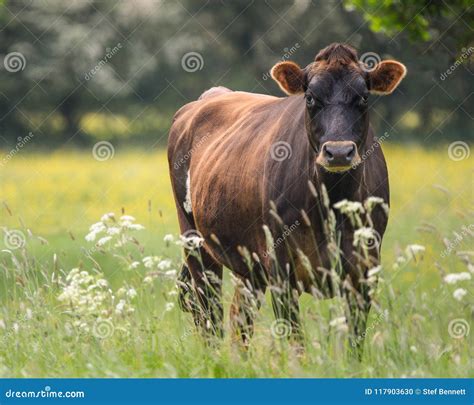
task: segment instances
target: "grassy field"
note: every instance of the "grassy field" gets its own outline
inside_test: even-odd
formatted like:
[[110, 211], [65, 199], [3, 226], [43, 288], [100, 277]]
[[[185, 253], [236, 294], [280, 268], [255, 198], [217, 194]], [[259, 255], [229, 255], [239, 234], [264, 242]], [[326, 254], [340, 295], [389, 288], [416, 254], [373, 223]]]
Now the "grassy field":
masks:
[[[0, 224], [3, 228], [0, 246], [0, 377], [361, 377], [471, 377], [470, 360], [472, 356], [472, 284], [469, 279], [455, 282], [456, 276], [443, 280], [448, 273], [473, 273], [472, 158], [456, 161], [449, 158], [446, 147], [435, 150], [384, 145], [390, 173], [392, 204], [388, 230], [384, 239], [382, 279], [378, 286], [377, 307], [372, 311], [365, 339], [365, 353], [361, 363], [351, 359], [342, 348], [346, 341], [345, 331], [330, 327], [331, 315], [340, 304], [335, 300], [317, 302], [308, 296], [302, 296], [302, 317], [304, 321], [306, 352], [298, 355], [288, 342], [274, 338], [270, 332], [273, 317], [269, 301], [261, 310], [257, 320], [255, 336], [248, 354], [243, 355], [233, 348], [228, 336], [219, 347], [207, 348], [195, 332], [190, 316], [180, 312], [176, 305], [175, 274], [182, 260], [179, 247], [173, 241], [163, 242], [166, 234], [179, 235], [170, 186], [165, 152], [116, 151], [113, 159], [101, 162], [94, 159], [91, 153], [63, 151], [52, 154], [19, 154], [0, 168]], [[95, 241], [85, 240], [90, 225], [99, 221], [102, 215], [112, 211], [118, 219], [124, 214], [136, 217], [136, 222], [126, 218], [111, 240], [102, 240], [103, 247], [95, 247]], [[406, 256], [405, 249], [408, 244], [423, 245], [426, 251], [394, 268], [397, 258]], [[227, 313], [231, 295], [231, 278], [225, 274], [225, 301]], [[146, 229], [130, 230], [131, 223], [142, 224]]]

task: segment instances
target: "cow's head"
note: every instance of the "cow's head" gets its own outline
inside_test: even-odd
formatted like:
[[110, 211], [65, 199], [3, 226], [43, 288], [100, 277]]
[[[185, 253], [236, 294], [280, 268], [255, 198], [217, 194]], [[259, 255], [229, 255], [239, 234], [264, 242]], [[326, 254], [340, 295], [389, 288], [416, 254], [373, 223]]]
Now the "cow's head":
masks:
[[306, 112], [306, 127], [308, 138], [317, 155], [316, 162], [329, 171], [342, 172], [356, 166], [360, 161], [359, 151], [364, 147], [369, 125], [368, 112], [368, 101], [369, 93], [383, 95], [392, 93], [407, 73], [404, 65], [394, 60], [381, 61], [371, 68], [358, 60], [357, 52], [351, 46], [340, 44], [332, 44], [319, 52], [314, 62], [303, 69], [293, 62], [287, 61], [276, 64], [271, 71], [272, 76], [284, 92], [290, 95], [300, 94], [304, 96]]

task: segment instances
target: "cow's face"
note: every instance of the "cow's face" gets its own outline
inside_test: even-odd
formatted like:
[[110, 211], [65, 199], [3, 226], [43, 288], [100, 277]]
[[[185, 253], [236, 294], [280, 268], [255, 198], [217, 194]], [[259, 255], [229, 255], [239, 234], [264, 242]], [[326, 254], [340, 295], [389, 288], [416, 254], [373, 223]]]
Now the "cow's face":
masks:
[[292, 62], [281, 62], [272, 68], [272, 76], [287, 94], [301, 94], [304, 99], [307, 135], [310, 143], [317, 154], [316, 162], [330, 172], [343, 172], [357, 166], [360, 161], [359, 151], [363, 148], [369, 125], [368, 114], [368, 99], [370, 93], [389, 94], [395, 89], [406, 74], [406, 69], [401, 63], [394, 61], [382, 61], [373, 69], [367, 69], [358, 61], [356, 51], [346, 45], [334, 44], [321, 51], [316, 58], [314, 63], [303, 69]]

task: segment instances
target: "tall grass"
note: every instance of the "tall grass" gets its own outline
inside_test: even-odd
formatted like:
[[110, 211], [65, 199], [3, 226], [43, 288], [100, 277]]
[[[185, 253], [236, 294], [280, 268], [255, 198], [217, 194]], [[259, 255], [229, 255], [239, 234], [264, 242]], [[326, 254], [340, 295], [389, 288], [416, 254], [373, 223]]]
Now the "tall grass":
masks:
[[[271, 333], [274, 319], [268, 294], [257, 318], [255, 335], [246, 354], [236, 350], [227, 333], [222, 343], [212, 348], [204, 344], [189, 315], [181, 312], [176, 305], [175, 272], [182, 262], [177, 226], [164, 153], [116, 152], [113, 160], [98, 162], [89, 154], [69, 152], [43, 156], [20, 154], [0, 169], [2, 201], [0, 224], [3, 228], [0, 257], [0, 376], [39, 377], [104, 377], [199, 377], [463, 377], [472, 376], [469, 366], [472, 355], [471, 333], [467, 335], [472, 321], [473, 226], [470, 208], [472, 196], [469, 160], [451, 161], [444, 149], [433, 151], [390, 146], [385, 150], [390, 171], [392, 200], [389, 224], [382, 248], [382, 267], [375, 302], [364, 337], [365, 351], [361, 362], [355, 361], [343, 349], [347, 342], [346, 331], [335, 322], [341, 303], [338, 299], [318, 301], [305, 294], [300, 301], [306, 348], [303, 353], [290, 342]], [[116, 212], [109, 225], [122, 227], [127, 236], [122, 245], [115, 247], [119, 233], [99, 247], [95, 244], [105, 235], [98, 233], [95, 240], [85, 240], [90, 226], [108, 212]], [[227, 312], [232, 298], [232, 281], [227, 271], [224, 278], [224, 301], [228, 333]], [[406, 246], [424, 245], [426, 250], [422, 256]], [[124, 225], [121, 215], [133, 215], [137, 220]], [[146, 229], [129, 229], [129, 224], [143, 224]]]

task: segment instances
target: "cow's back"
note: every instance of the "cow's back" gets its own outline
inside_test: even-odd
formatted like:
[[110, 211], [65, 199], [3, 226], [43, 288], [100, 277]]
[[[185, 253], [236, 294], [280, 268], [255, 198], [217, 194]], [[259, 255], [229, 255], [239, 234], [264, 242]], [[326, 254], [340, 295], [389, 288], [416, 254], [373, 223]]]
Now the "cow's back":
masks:
[[[290, 99], [242, 92], [231, 92], [224, 88], [209, 90], [197, 101], [188, 104], [177, 112], [170, 133], [168, 152], [176, 201], [185, 201], [187, 192], [186, 183], [190, 174], [189, 189], [193, 218], [196, 227], [208, 241], [212, 233], [216, 235], [224, 246], [246, 246], [250, 249], [257, 251], [263, 248], [262, 216], [266, 162], [269, 158], [269, 150], [281, 130], [282, 125], [289, 126], [288, 117], [292, 116]], [[233, 254], [229, 253], [227, 258], [219, 257], [219, 260], [225, 263], [229, 257], [233, 267], [239, 266], [232, 258]], [[241, 263], [241, 258], [235, 257], [235, 261]], [[220, 254], [214, 251], [214, 256]]]

